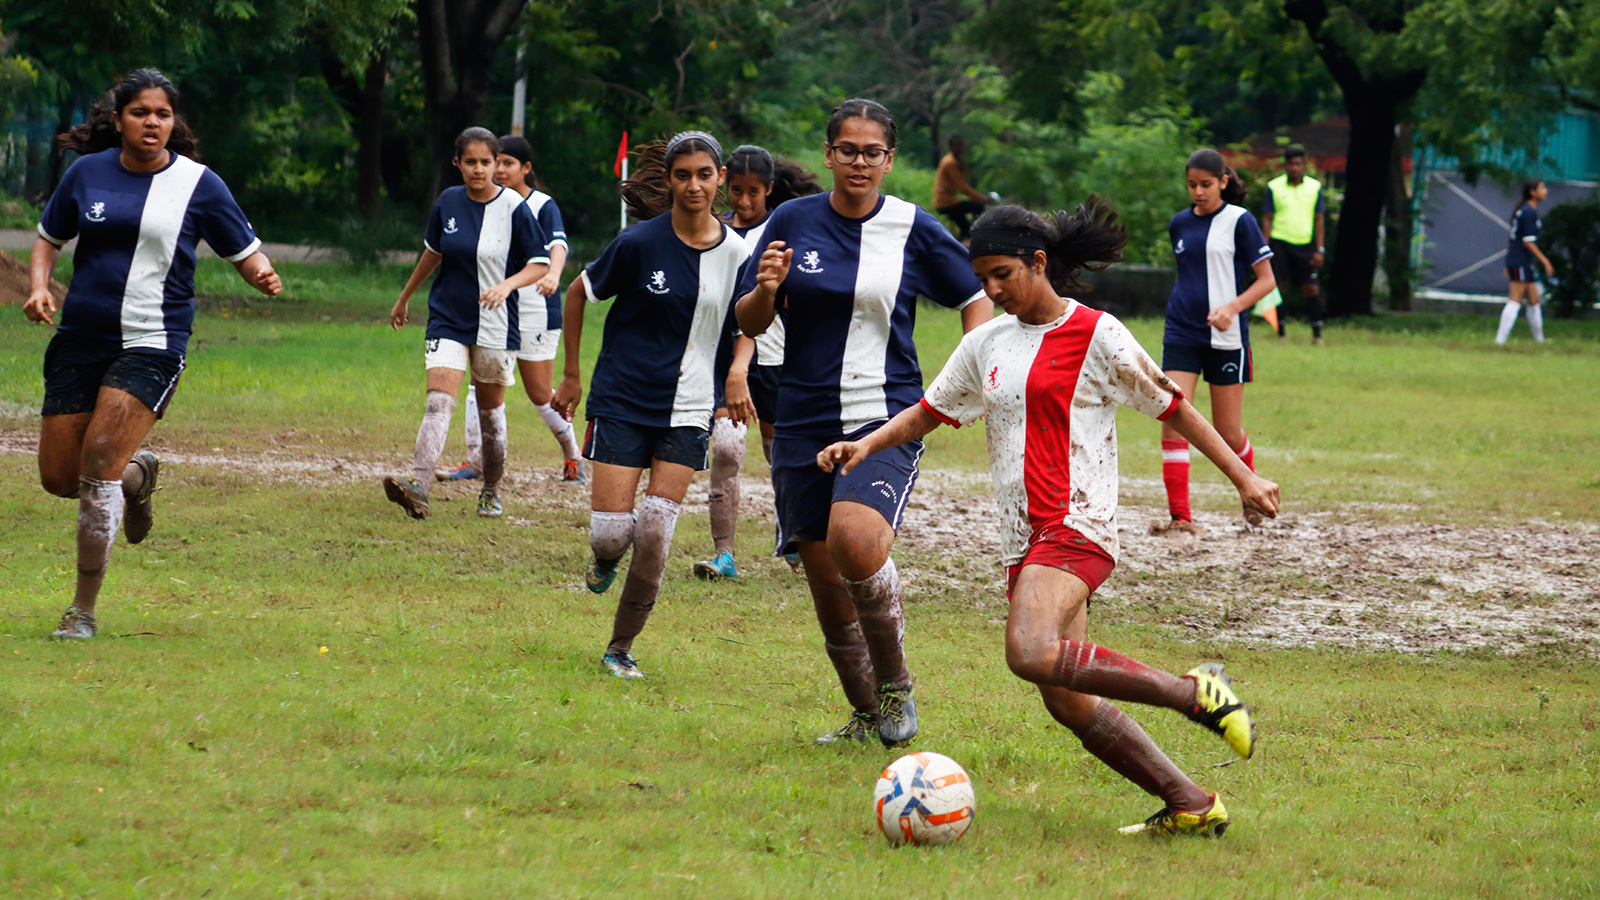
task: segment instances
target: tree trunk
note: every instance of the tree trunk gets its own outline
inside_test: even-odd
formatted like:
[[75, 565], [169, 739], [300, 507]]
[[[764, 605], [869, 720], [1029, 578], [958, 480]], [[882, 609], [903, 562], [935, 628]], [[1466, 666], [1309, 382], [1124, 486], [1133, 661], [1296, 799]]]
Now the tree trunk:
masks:
[[363, 220], [374, 221], [378, 218], [382, 184], [383, 101], [387, 70], [388, 50], [380, 50], [371, 57], [364, 73], [357, 129], [358, 143], [358, 213]]
[[1389, 168], [1396, 121], [1394, 102], [1380, 87], [1374, 86], [1354, 95], [1347, 91], [1345, 97], [1350, 119], [1350, 133], [1347, 154], [1346, 187], [1332, 259], [1334, 263], [1329, 286], [1328, 311], [1330, 316], [1369, 315], [1372, 311], [1372, 285], [1378, 262], [1378, 235], [1389, 187]]
[[447, 186], [459, 182], [459, 174], [453, 164], [455, 137], [468, 127], [483, 124], [488, 102], [489, 75], [495, 53], [529, 0], [415, 0], [424, 80], [424, 103], [434, 167], [429, 190], [430, 202]]
[[1395, 311], [1411, 311], [1413, 269], [1411, 259], [1412, 236], [1413, 230], [1411, 198], [1407, 191], [1403, 161], [1409, 151], [1408, 142], [1397, 138], [1392, 145], [1389, 170], [1388, 197], [1386, 203], [1385, 228], [1384, 266], [1390, 294], [1390, 308]]

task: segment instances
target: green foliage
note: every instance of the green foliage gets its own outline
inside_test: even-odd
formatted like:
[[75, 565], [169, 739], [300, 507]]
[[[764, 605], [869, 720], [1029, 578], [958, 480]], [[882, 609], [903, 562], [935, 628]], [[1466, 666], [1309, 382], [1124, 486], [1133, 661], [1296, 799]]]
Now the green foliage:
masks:
[[1571, 317], [1589, 310], [1600, 298], [1600, 196], [1592, 195], [1586, 199], [1564, 203], [1553, 208], [1544, 217], [1542, 246], [1551, 262], [1557, 281], [1550, 291], [1550, 299], [1554, 301], [1559, 316]]

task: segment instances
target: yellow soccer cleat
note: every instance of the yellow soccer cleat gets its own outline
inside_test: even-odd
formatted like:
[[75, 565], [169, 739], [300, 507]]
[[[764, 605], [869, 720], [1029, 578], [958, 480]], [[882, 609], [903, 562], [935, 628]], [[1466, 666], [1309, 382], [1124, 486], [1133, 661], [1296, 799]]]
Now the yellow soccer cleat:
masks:
[[1230, 686], [1231, 679], [1223, 673], [1223, 666], [1218, 663], [1206, 663], [1191, 669], [1184, 677], [1192, 678], [1196, 683], [1196, 699], [1194, 705], [1184, 712], [1188, 718], [1220, 735], [1239, 756], [1247, 759], [1252, 756], [1256, 740], [1255, 721], [1248, 707], [1241, 702]]
[[1143, 822], [1119, 828], [1120, 834], [1184, 835], [1196, 835], [1210, 837], [1221, 837], [1229, 826], [1230, 820], [1229, 815], [1218, 794], [1212, 793], [1213, 802], [1209, 810], [1202, 812], [1176, 811], [1164, 808]]

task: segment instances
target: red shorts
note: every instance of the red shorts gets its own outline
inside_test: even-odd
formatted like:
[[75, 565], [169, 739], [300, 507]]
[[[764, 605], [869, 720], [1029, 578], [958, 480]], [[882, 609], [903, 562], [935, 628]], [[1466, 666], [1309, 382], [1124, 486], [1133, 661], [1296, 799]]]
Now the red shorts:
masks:
[[1006, 568], [1007, 584], [1006, 593], [1009, 601], [1023, 566], [1042, 565], [1057, 568], [1074, 575], [1086, 583], [1092, 594], [1110, 576], [1116, 561], [1102, 548], [1075, 530], [1063, 525], [1055, 525], [1047, 528], [1034, 537], [1021, 563]]

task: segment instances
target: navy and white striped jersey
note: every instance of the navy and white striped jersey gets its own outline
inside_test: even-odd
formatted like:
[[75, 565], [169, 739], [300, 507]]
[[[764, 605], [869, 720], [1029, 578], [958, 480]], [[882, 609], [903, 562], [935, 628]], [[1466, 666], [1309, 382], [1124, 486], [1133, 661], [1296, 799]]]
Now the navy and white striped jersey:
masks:
[[1506, 268], [1516, 268], [1534, 266], [1535, 260], [1527, 245], [1531, 243], [1536, 243], [1542, 228], [1542, 221], [1538, 215], [1536, 208], [1525, 203], [1517, 208], [1512, 215], [1505, 262]]
[[[913, 339], [917, 299], [920, 294], [947, 308], [961, 308], [985, 295], [963, 247], [933, 216], [915, 204], [886, 195], [865, 218], [847, 218], [833, 209], [827, 193], [793, 199], [774, 209], [761, 238], [762, 242], [783, 241], [793, 252], [791, 268], [777, 295], [776, 304], [785, 328], [786, 347], [776, 430], [786, 434], [839, 437], [890, 417], [921, 399], [923, 383]], [[742, 278], [741, 294], [754, 289], [759, 265], [753, 263]]]
[[[557, 205], [549, 195], [534, 189], [524, 201], [545, 234], [547, 254], [557, 246], [565, 249], [569, 247], [562, 217]], [[547, 330], [559, 330], [562, 326], [562, 292], [559, 290], [545, 297]]]
[[83, 343], [107, 347], [168, 349], [184, 353], [193, 326], [195, 247], [202, 237], [221, 256], [236, 263], [257, 251], [261, 243], [223, 181], [206, 166], [175, 153], [163, 169], [149, 173], [131, 172], [120, 163], [120, 147], [82, 156], [69, 167], [40, 217], [39, 235], [59, 247], [78, 237], [72, 280], [61, 313], [59, 332]]
[[424, 238], [425, 246], [443, 257], [430, 292], [426, 339], [449, 339], [466, 345], [497, 349], [519, 349], [521, 339], [518, 324], [518, 291], [512, 291], [503, 304], [491, 310], [479, 305], [482, 293], [534, 262], [548, 262], [545, 235], [517, 192], [501, 187], [493, 199], [482, 203], [472, 200], [463, 185], [445, 189], [430, 214]]
[[[785, 343], [785, 332], [781, 317], [775, 319], [765, 332], [753, 338], [756, 346], [754, 364], [766, 366], [780, 366], [784, 363]], [[767, 217], [755, 225], [742, 229], [730, 223], [730, 227], [743, 238], [748, 246], [751, 259], [750, 268], [757, 269], [768, 242], [764, 237], [765, 226], [772, 219], [770, 210]]]
[[625, 228], [580, 276], [590, 303], [616, 298], [607, 316], [586, 410], [588, 419], [614, 419], [648, 427], [696, 427], [709, 430], [716, 403], [716, 381], [725, 378], [733, 328], [732, 303], [748, 254], [744, 240], [724, 224], [722, 242], [704, 251], [685, 244], [674, 232], [670, 213]]
[[1253, 281], [1252, 266], [1273, 255], [1253, 215], [1240, 206], [1225, 203], [1218, 211], [1206, 216], [1197, 215], [1191, 206], [1172, 217], [1168, 226], [1176, 261], [1176, 281], [1166, 308], [1164, 344], [1237, 350], [1249, 344], [1247, 314], [1237, 315], [1227, 331], [1217, 331], [1206, 322], [1211, 311], [1236, 300]]

